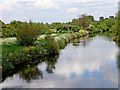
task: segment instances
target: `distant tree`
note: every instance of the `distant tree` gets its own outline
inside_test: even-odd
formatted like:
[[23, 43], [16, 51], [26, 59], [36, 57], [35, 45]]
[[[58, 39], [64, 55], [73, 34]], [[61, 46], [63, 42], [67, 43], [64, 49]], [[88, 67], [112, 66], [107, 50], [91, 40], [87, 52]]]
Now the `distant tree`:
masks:
[[94, 21], [94, 16], [89, 15], [88, 18], [92, 21]]
[[73, 25], [77, 25], [77, 26], [85, 28], [89, 26], [91, 24], [92, 20], [91, 19], [93, 19], [93, 17], [90, 19], [90, 15], [89, 17], [85, 14], [81, 14], [83, 15], [78, 15], [78, 19], [73, 19], [71, 24]]
[[18, 21], [15, 20], [15, 21], [10, 22], [10, 25], [14, 26], [15, 28], [19, 28], [23, 23], [24, 25], [24, 22]]
[[73, 19], [71, 24], [73, 25], [82, 26], [81, 21], [80, 23], [79, 19]]
[[52, 23], [50, 26], [51, 29], [55, 29], [55, 28], [62, 23], [59, 22], [54, 22], [56, 23]]
[[79, 21], [81, 24], [83, 28], [88, 27], [91, 23], [91, 21], [86, 14], [81, 14], [83, 15], [79, 15]]
[[110, 28], [113, 27], [111, 26], [115, 24], [115, 19], [107, 19], [103, 22], [107, 24], [106, 25]]

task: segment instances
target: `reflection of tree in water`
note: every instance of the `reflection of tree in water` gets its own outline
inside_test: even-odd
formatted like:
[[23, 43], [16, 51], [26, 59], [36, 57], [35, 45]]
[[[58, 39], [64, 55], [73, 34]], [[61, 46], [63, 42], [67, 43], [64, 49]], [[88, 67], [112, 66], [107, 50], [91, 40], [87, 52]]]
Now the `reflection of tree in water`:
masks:
[[118, 67], [120, 70], [120, 42], [116, 42], [116, 43], [118, 47], [118, 54], [117, 59], [118, 63]]
[[55, 70], [55, 65], [57, 61], [58, 57], [58, 56], [53, 57], [55, 58], [50, 58], [46, 60], [46, 64], [47, 64], [46, 68], [46, 72], [51, 73], [53, 73], [54, 68]]
[[82, 46], [86, 47], [93, 39], [92, 38], [84, 37], [80, 39], [75, 39], [73, 42], [73, 46]]
[[73, 40], [73, 46], [79, 46], [80, 40], [81, 39], [77, 38]]
[[118, 53], [118, 59], [117, 57], [118, 61], [118, 67], [120, 70], [120, 47]]
[[[35, 80], [41, 78], [42, 80], [43, 76], [43, 72], [38, 69], [37, 66], [38, 64], [32, 67], [29, 66], [29, 68], [25, 68], [24, 70], [20, 71], [19, 75], [20, 73], [20, 78], [24, 79], [25, 80], [29, 83], [33, 80]], [[45, 61], [47, 65], [46, 68], [46, 72], [51, 73], [53, 73], [53, 69], [55, 69], [55, 65], [57, 61], [58, 56], [54, 56], [56, 57], [46, 58], [42, 61]]]
[[35, 65], [34, 67], [26, 68], [22, 71], [20, 73], [20, 78], [21, 78], [27, 81], [28, 83], [32, 81], [30, 80], [33, 80], [41, 78], [42, 79], [43, 78], [43, 74], [42, 71], [40, 71]]

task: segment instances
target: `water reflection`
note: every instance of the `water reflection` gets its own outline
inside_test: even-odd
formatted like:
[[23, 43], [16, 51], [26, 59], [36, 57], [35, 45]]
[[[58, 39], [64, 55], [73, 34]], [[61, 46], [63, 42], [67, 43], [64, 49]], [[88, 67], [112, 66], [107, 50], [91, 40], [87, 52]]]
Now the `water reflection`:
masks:
[[55, 58], [51, 58], [46, 60], [46, 64], [47, 64], [46, 68], [46, 72], [51, 73], [53, 73], [53, 70], [55, 70], [55, 65], [57, 61], [58, 57], [57, 55]]
[[73, 40], [72, 44], [73, 42], [73, 46], [77, 46], [86, 47], [89, 45], [89, 41], [90, 43], [93, 39], [93, 37], [91, 38], [85, 37], [80, 39], [76, 38], [77, 39]]
[[118, 55], [117, 59], [118, 57], [118, 67], [120, 70], [120, 49], [119, 47]]
[[24, 70], [19, 73], [20, 77], [20, 78], [25, 80], [29, 83], [33, 80], [41, 78], [42, 79], [43, 78], [43, 74], [42, 71], [41, 71], [36, 67], [35, 66], [33, 67], [24, 69]]
[[2, 84], [3, 87], [19, 86], [23, 87], [32, 88], [36, 87], [37, 88], [83, 88], [117, 88], [118, 86], [118, 74], [117, 59], [119, 59], [118, 52], [118, 48], [115, 43], [115, 42], [110, 41], [109, 38], [102, 36], [98, 36], [94, 37], [81, 39], [75, 39], [74, 42], [68, 45], [67, 46], [64, 50], [61, 50], [60, 55], [53, 58], [49, 58], [44, 59], [45, 62], [37, 64], [27, 68], [25, 68], [17, 73], [13, 75], [13, 77], [12, 78], [8, 77]]
[[59, 56], [59, 55], [54, 56], [56, 57], [51, 57], [42, 59], [40, 60], [38, 58], [39, 61], [37, 61], [37, 63], [31, 63], [33, 64], [28, 63], [30, 64], [25, 64], [23, 68], [19, 70], [15, 70], [14, 72], [14, 70], [9, 72], [8, 74], [8, 72], [4, 73], [3, 74], [3, 78], [2, 76], [3, 80], [3, 81], [7, 78], [5, 77], [9, 77], [13, 78], [14, 73], [15, 74], [18, 74], [20, 78], [21, 79], [22, 79], [28, 82], [29, 83], [33, 80], [39, 79], [43, 79], [43, 71], [39, 70], [41, 69], [36, 66], [40, 63], [39, 62], [40, 61], [41, 62], [40, 64], [42, 64], [42, 62], [41, 61], [44, 61], [46, 65], [46, 72], [51, 73], [53, 73], [54, 68], [55, 70], [55, 65]]

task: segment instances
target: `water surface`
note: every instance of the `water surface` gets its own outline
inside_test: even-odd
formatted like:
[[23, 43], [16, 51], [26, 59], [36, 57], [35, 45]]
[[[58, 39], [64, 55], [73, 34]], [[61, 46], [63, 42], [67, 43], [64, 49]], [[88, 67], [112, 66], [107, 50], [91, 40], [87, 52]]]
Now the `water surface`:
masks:
[[61, 50], [60, 55], [55, 57], [56, 58], [47, 58], [46, 57], [45, 62], [40, 63], [30, 68], [25, 68], [14, 74], [10, 77], [5, 78], [5, 79], [1, 84], [3, 88], [9, 87], [14, 88], [117, 88], [118, 86], [118, 68], [117, 64], [118, 52], [118, 47], [117, 47], [115, 42], [111, 41], [110, 40], [109, 38], [102, 36], [98, 35], [98, 36], [79, 40], [79, 43], [71, 43], [67, 45], [65, 49]]

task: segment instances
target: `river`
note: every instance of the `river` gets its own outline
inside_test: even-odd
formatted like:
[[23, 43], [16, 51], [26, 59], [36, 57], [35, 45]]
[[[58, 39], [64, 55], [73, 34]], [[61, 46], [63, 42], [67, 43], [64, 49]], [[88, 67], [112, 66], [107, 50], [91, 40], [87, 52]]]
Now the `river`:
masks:
[[[24, 68], [16, 73], [15, 73], [10, 76], [5, 77], [3, 82], [1, 84], [3, 88], [117, 88], [118, 86], [118, 66], [117, 62], [118, 58], [118, 49], [119, 49], [115, 42], [111, 41], [110, 38], [107, 37], [102, 35], [98, 35], [94, 37], [93, 37], [78, 39], [80, 40], [75, 40], [74, 43], [71, 43], [66, 46], [65, 49], [61, 50], [59, 56], [55, 56], [54, 58], [45, 58], [45, 62], [39, 63], [31, 67], [25, 68]], [[5, 75], [4, 73], [3, 76]]]

